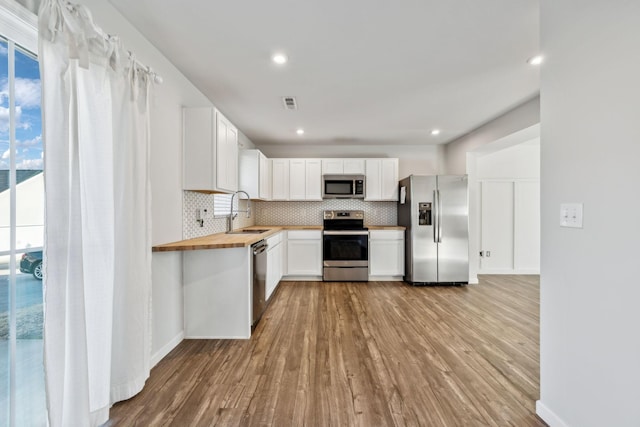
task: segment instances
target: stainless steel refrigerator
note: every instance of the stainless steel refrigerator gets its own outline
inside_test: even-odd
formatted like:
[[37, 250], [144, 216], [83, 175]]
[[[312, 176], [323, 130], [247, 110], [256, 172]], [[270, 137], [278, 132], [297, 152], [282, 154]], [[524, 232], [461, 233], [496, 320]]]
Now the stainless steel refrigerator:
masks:
[[405, 240], [405, 281], [412, 284], [467, 284], [469, 275], [468, 214], [468, 206], [467, 175], [416, 176], [412, 175], [400, 181], [400, 198], [398, 206], [398, 224], [406, 227]]

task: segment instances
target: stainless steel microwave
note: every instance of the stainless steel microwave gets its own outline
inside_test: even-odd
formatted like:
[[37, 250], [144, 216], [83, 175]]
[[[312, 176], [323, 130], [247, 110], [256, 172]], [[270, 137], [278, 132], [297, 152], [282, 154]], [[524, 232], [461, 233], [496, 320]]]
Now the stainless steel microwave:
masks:
[[365, 198], [365, 179], [364, 175], [323, 175], [322, 184], [322, 195], [323, 199], [340, 199]]

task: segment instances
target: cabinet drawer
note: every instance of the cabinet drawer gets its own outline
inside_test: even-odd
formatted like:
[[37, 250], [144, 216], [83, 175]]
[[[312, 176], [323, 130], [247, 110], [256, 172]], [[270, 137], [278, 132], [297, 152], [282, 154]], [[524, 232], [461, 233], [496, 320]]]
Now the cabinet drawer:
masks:
[[289, 230], [287, 233], [287, 238], [290, 240], [312, 240], [321, 238], [321, 230]]
[[370, 240], [400, 240], [404, 239], [404, 230], [370, 230]]

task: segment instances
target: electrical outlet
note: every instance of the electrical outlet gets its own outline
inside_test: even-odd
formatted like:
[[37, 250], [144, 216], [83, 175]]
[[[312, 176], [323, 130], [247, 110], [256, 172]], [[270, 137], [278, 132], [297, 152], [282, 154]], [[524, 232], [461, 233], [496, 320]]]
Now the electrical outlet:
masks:
[[560, 227], [579, 228], [583, 228], [583, 204], [579, 203], [567, 203], [561, 204], [560, 215]]

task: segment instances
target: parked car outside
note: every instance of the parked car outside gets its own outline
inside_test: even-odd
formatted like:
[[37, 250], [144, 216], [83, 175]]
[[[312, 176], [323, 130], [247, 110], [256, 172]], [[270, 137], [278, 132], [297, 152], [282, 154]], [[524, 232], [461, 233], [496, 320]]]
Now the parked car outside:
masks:
[[40, 251], [26, 252], [22, 256], [20, 263], [20, 271], [24, 273], [32, 274], [36, 279], [41, 280], [43, 279], [42, 262], [43, 254], [42, 250], [38, 250]]

